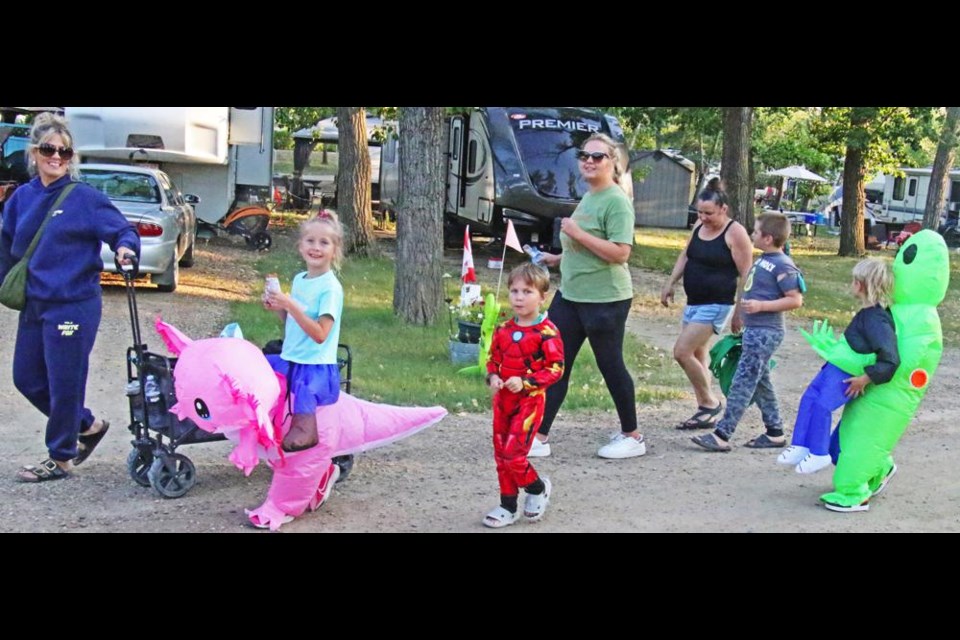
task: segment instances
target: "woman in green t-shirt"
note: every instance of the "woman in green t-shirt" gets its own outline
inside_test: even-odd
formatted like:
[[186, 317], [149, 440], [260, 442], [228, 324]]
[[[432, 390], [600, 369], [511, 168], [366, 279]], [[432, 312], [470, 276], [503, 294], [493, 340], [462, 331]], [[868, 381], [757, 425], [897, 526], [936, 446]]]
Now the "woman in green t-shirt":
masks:
[[574, 361], [585, 340], [589, 340], [601, 373], [613, 399], [620, 421], [620, 431], [598, 453], [599, 457], [617, 459], [641, 456], [646, 452], [645, 442], [637, 427], [634, 382], [623, 361], [623, 344], [625, 325], [633, 297], [632, 283], [627, 262], [633, 246], [634, 214], [632, 202], [617, 183], [622, 173], [619, 146], [609, 136], [597, 133], [587, 139], [578, 154], [580, 171], [590, 188], [571, 217], [562, 219], [560, 236], [563, 255], [544, 253], [546, 265], [560, 267], [561, 284], [549, 307], [549, 318], [558, 327], [564, 346], [566, 367], [563, 378], [548, 389], [543, 422], [529, 456], [542, 457], [551, 454], [547, 441], [550, 427], [566, 395]]

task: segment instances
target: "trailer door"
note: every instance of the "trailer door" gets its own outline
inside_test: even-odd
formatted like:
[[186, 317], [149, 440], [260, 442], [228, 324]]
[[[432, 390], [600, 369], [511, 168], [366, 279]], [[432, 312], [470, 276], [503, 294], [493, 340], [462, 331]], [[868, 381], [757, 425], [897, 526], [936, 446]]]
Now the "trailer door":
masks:
[[447, 187], [445, 211], [454, 214], [458, 213], [462, 202], [463, 164], [464, 129], [464, 118], [460, 116], [453, 116], [450, 120], [450, 127], [448, 140]]

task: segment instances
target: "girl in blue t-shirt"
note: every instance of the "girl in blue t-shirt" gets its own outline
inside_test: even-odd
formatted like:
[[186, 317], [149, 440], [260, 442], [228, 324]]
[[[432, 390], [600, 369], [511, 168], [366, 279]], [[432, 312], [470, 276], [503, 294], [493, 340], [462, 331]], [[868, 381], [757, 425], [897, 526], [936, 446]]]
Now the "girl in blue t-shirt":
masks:
[[298, 249], [308, 269], [294, 277], [290, 295], [272, 291], [265, 292], [263, 300], [265, 308], [276, 313], [285, 324], [285, 335], [281, 355], [268, 357], [275, 371], [287, 377], [288, 393], [294, 396], [291, 425], [282, 442], [283, 451], [294, 452], [312, 448], [318, 444], [316, 407], [334, 404], [339, 396], [340, 380], [337, 356], [343, 301], [343, 289], [334, 272], [339, 269], [343, 255], [343, 230], [335, 214], [321, 210], [317, 216], [301, 224]]

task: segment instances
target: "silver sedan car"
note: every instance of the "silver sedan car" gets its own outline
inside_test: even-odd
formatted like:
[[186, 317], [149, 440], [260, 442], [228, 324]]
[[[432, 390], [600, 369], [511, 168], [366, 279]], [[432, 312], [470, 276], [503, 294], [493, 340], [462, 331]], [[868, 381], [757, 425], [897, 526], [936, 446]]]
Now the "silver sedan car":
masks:
[[[140, 274], [151, 274], [151, 280], [161, 291], [172, 292], [177, 288], [180, 268], [193, 266], [197, 219], [192, 205], [200, 203], [199, 197], [189, 194], [181, 194], [167, 174], [157, 169], [131, 165], [97, 164], [84, 164], [80, 166], [81, 179], [106, 195], [137, 230], [141, 238]], [[101, 253], [105, 271], [116, 272], [113, 252], [104, 244]]]

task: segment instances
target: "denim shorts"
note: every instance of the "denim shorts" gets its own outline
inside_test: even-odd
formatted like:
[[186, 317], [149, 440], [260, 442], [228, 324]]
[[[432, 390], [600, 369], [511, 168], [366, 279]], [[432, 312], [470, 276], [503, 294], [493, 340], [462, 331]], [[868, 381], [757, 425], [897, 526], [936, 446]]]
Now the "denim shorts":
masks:
[[684, 309], [682, 322], [684, 326], [691, 323], [712, 325], [714, 333], [719, 335], [723, 331], [726, 324], [730, 318], [734, 305], [712, 304], [706, 304], [702, 305], [687, 305]]

